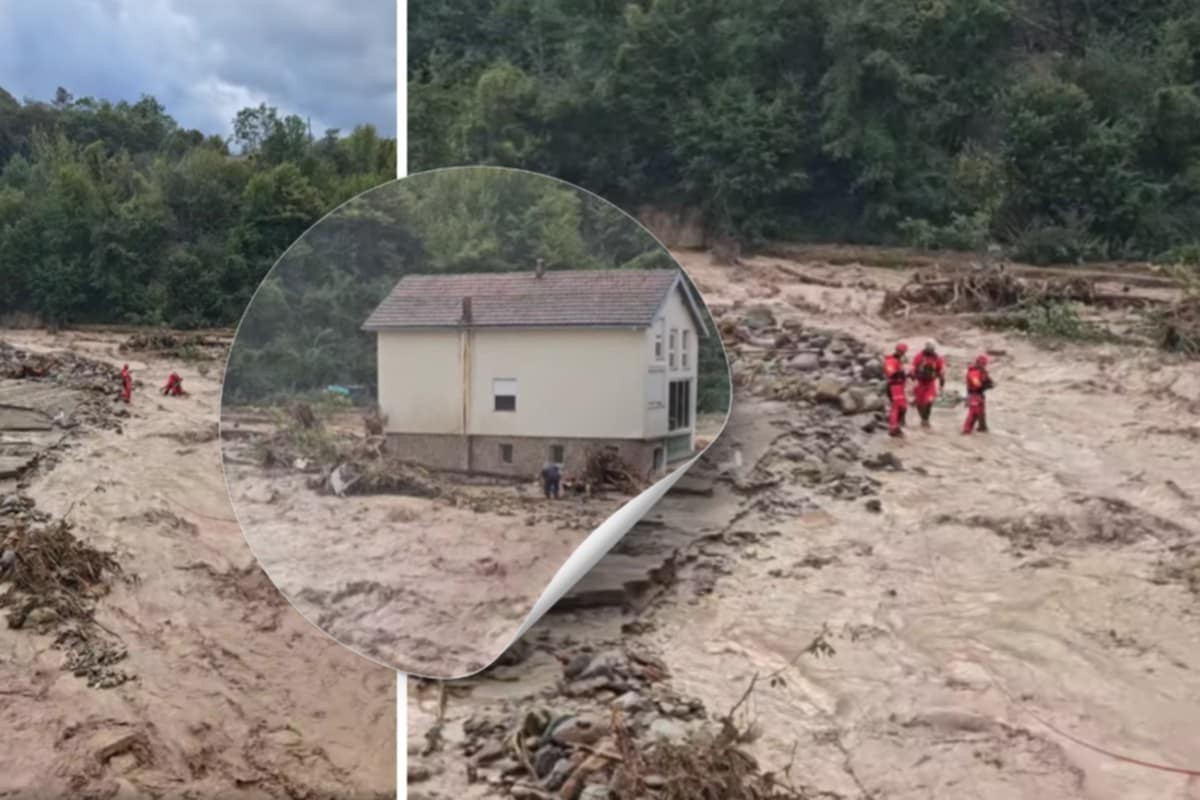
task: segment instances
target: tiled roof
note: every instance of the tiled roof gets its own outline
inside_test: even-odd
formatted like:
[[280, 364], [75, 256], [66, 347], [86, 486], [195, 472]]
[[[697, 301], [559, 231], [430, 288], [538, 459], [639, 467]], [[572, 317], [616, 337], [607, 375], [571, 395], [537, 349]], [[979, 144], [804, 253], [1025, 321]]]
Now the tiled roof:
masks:
[[[468, 324], [477, 327], [648, 327], [668, 292], [680, 277], [678, 270], [546, 270], [540, 278], [532, 270], [527, 272], [406, 275], [363, 324], [365, 330], [405, 328], [458, 327]], [[464, 321], [464, 298], [469, 298], [470, 322]], [[698, 318], [697, 324], [703, 331], [707, 326]]]

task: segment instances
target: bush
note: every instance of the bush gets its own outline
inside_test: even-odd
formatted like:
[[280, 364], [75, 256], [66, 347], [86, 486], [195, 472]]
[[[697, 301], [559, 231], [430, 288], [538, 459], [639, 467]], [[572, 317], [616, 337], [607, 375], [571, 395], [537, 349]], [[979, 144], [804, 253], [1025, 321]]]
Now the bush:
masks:
[[1017, 260], [1037, 265], [1064, 264], [1077, 264], [1105, 258], [1107, 254], [1103, 245], [1097, 238], [1088, 233], [1085, 227], [1079, 224], [1031, 226], [1015, 236], [1012, 251]]
[[1082, 318], [1071, 304], [1059, 301], [1038, 301], [1021, 305], [1015, 312], [993, 321], [993, 326], [1017, 330], [1037, 339], [1089, 342], [1111, 341], [1112, 335], [1097, 325]]

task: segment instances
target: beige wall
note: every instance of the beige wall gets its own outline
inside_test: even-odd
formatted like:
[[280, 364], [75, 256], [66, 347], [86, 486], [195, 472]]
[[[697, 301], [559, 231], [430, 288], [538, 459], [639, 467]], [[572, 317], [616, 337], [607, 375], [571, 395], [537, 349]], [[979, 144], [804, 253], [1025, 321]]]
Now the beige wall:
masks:
[[[481, 435], [604, 438], [608, 439], [643, 438], [643, 330], [579, 329], [527, 330], [476, 330], [471, 336], [472, 380], [469, 419], [470, 433]], [[494, 411], [493, 379], [517, 379], [517, 406], [515, 411]]]
[[[660, 317], [646, 334], [646, 372], [644, 378], [644, 394], [647, 401], [644, 414], [646, 436], [664, 436], [668, 434], [667, 386], [671, 380], [691, 379], [690, 414], [692, 424], [688, 429], [694, 429], [698, 348], [698, 331], [681, 292], [677, 289], [671, 293], [660, 312]], [[663, 359], [656, 362], [654, 355], [654, 346], [656, 333], [661, 323], [663, 332]], [[676, 358], [673, 369], [670, 363], [670, 336], [672, 329], [677, 331]], [[682, 357], [682, 331], [688, 331], [688, 364], [684, 367]], [[650, 398], [656, 395], [662, 397], [661, 405], [651, 405]]]
[[456, 331], [382, 331], [377, 334], [378, 380], [378, 398], [381, 412], [387, 415], [387, 432], [444, 434], [462, 432], [462, 366], [460, 350], [460, 334]]

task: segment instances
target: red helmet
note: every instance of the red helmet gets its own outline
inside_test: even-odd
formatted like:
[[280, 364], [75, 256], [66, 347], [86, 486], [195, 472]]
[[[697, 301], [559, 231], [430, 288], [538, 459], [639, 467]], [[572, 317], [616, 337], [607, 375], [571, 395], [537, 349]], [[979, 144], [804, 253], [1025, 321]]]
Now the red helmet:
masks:
[[981, 354], [976, 357], [975, 363], [980, 366], [986, 366], [989, 362], [989, 358], [987, 354]]
[[903, 354], [907, 352], [908, 348], [907, 344], [903, 342], [896, 345], [895, 352], [899, 354]]

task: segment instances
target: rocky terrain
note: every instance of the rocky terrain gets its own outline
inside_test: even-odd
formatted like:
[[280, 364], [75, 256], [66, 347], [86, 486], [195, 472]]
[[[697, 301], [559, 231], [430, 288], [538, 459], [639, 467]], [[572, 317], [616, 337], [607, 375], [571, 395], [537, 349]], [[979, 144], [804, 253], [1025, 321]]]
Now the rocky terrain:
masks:
[[[1190, 731], [1200, 709], [1200, 643], [1196, 623], [1200, 535], [1193, 522], [1200, 493], [1200, 377], [1193, 362], [1117, 337], [1077, 342], [1038, 338], [937, 309], [882, 315], [884, 297], [907, 284], [911, 270], [761, 256], [723, 267], [704, 254], [680, 253], [720, 323], [734, 366], [736, 400], [728, 427], [699, 465], [589, 576], [591, 603], [562, 604], [489, 671], [465, 682], [410, 684], [409, 793], [424, 798], [820, 797], [825, 798], [1027, 797], [1104, 798], [1200, 797], [1200, 752]], [[931, 337], [948, 357], [951, 377], [930, 431], [911, 430], [902, 442], [882, 436], [878, 359], [899, 338], [916, 346]], [[997, 381], [989, 436], [961, 437], [961, 373], [977, 352], [990, 352]], [[1090, 319], [1112, 314], [1115, 330], [1129, 317], [1124, 309], [1084, 309]]]

